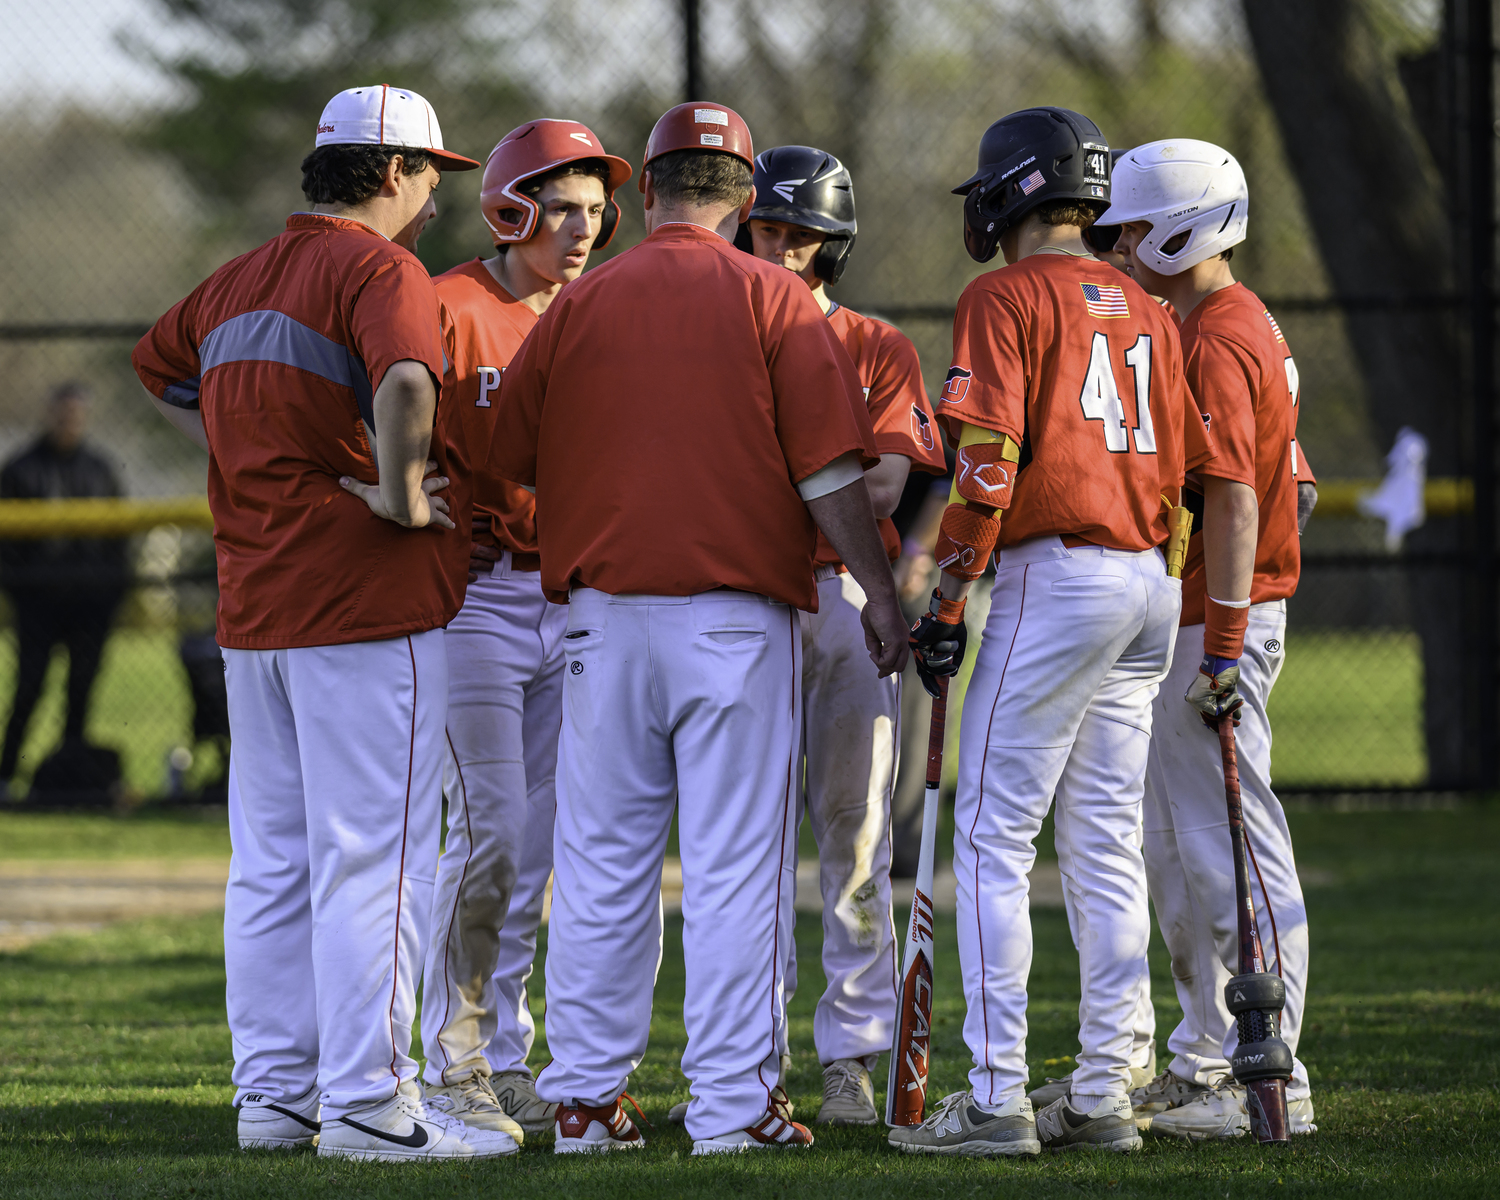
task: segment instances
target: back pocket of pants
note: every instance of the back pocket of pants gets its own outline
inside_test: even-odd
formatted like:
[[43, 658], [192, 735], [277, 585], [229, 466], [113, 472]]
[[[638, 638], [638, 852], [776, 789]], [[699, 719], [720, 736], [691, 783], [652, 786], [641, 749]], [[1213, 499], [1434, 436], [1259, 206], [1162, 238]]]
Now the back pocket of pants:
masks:
[[720, 629], [702, 632], [702, 636], [722, 646], [738, 645], [753, 641], [765, 642], [766, 632], [760, 629]]
[[1102, 575], [1098, 576], [1071, 576], [1056, 580], [1051, 585], [1051, 594], [1062, 597], [1077, 597], [1100, 596], [1123, 592], [1126, 582], [1123, 578], [1113, 575]]

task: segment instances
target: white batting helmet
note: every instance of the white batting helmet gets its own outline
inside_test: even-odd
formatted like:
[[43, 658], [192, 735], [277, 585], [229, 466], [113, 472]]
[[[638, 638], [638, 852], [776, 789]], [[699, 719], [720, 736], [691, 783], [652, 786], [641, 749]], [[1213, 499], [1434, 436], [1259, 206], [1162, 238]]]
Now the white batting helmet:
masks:
[[[1248, 221], [1248, 188], [1238, 160], [1218, 145], [1193, 139], [1173, 139], [1147, 143], [1123, 154], [1113, 168], [1111, 206], [1098, 218], [1099, 225], [1120, 225], [1137, 221], [1149, 222], [1153, 228], [1136, 249], [1136, 256], [1147, 266], [1162, 275], [1177, 274], [1245, 240]], [[1189, 234], [1184, 244], [1168, 255], [1161, 248], [1184, 232]]]

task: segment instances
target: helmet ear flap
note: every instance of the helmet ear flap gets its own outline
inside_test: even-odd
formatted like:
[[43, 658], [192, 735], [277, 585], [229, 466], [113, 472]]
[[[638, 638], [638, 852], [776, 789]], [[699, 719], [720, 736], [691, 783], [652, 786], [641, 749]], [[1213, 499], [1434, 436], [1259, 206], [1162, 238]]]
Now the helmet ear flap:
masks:
[[607, 247], [618, 227], [621, 215], [620, 207], [610, 195], [606, 200], [601, 219], [600, 230], [594, 241], [592, 249], [599, 250]]
[[819, 247], [814, 257], [813, 264], [814, 274], [831, 286], [836, 285], [844, 272], [855, 240], [853, 236], [843, 237], [829, 236]]
[[746, 253], [753, 253], [753, 243], [750, 228], [750, 224], [747, 220], [738, 225], [733, 244], [735, 248]]
[[975, 262], [986, 263], [993, 259], [998, 249], [999, 240], [1007, 225], [997, 217], [990, 217], [985, 213], [982, 201], [984, 193], [982, 188], [976, 187], [966, 195], [964, 205], [964, 238], [966, 250]]

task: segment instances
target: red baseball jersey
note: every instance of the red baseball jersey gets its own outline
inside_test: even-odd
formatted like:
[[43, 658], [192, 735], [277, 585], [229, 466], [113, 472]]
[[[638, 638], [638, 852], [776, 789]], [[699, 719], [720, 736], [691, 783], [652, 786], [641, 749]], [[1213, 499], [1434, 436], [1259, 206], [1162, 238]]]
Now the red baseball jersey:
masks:
[[[855, 364], [875, 435], [875, 447], [877, 454], [901, 454], [911, 459], [913, 469], [942, 474], [946, 469], [945, 458], [922, 379], [920, 363], [915, 346], [902, 332], [881, 321], [855, 312], [837, 304], [828, 314], [829, 322]], [[892, 562], [901, 556], [901, 541], [893, 521], [889, 517], [879, 520], [882, 537]], [[819, 531], [814, 563], [822, 565], [840, 562], [837, 552]]]
[[475, 517], [488, 516], [497, 545], [512, 552], [516, 569], [539, 569], [535, 524], [535, 498], [527, 489], [489, 473], [484, 462], [492, 438], [494, 405], [498, 401], [502, 373], [537, 320], [536, 312], [504, 290], [480, 259], [475, 259], [438, 276], [434, 283], [441, 306], [444, 333], [450, 362], [444, 418], [451, 428], [449, 436], [463, 441], [474, 468], [473, 495]]
[[[445, 367], [437, 298], [428, 272], [414, 255], [358, 221], [301, 212], [289, 218], [285, 232], [221, 268], [159, 320], [134, 349], [133, 365], [148, 390], [167, 403], [200, 410], [211, 450], [208, 479], [220, 588], [217, 638], [222, 646], [246, 649], [286, 648], [377, 640], [444, 626], [458, 611], [465, 589], [468, 536], [434, 527], [411, 531], [374, 515], [362, 500], [339, 487], [342, 475], [375, 484], [378, 475], [363, 423], [373, 421], [373, 397], [390, 365], [402, 360], [421, 362], [440, 381]], [[459, 531], [469, 524], [468, 473], [463, 449], [438, 436], [432, 445], [439, 472], [454, 480], [446, 494]]]
[[1213, 457], [1213, 443], [1184, 380], [1179, 338], [1168, 314], [1130, 279], [1097, 259], [1041, 252], [976, 279], [961, 295], [955, 320], [954, 358], [940, 403], [938, 419], [955, 440], [963, 423], [1010, 435], [1023, 451], [1010, 507], [1002, 516], [999, 548], [1040, 536], [1055, 535], [1137, 552], [1163, 543], [1168, 533], [1163, 493], [1175, 501], [1185, 473]]
[[[1297, 481], [1312, 476], [1303, 474], [1296, 439], [1299, 387], [1297, 368], [1280, 327], [1258, 297], [1239, 283], [1210, 294], [1188, 316], [1181, 329], [1186, 376], [1214, 436], [1219, 455], [1198, 473], [1233, 480], [1254, 487], [1259, 505], [1259, 525], [1251, 599], [1255, 603], [1286, 598], [1294, 594], [1300, 573], [1300, 544], [1297, 526]], [[1202, 624], [1205, 619], [1206, 583], [1201, 532], [1191, 538], [1184, 568], [1183, 625]]]
[[694, 595], [724, 586], [814, 610], [813, 563], [815, 527], [795, 484], [850, 451], [869, 467], [876, 441], [853, 365], [803, 280], [784, 269], [742, 253], [707, 228], [673, 222], [562, 289], [504, 374], [489, 463], [501, 476], [536, 487], [543, 587], [551, 600], [565, 601], [572, 586], [585, 586], [613, 594]]

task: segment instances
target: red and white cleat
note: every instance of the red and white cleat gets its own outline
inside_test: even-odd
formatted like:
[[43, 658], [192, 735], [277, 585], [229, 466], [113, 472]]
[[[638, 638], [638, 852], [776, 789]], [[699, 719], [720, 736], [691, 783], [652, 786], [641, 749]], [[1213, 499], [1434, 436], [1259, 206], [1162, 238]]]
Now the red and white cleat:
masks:
[[769, 1109], [756, 1123], [744, 1129], [712, 1138], [694, 1141], [693, 1156], [740, 1152], [770, 1148], [807, 1148], [813, 1146], [814, 1136], [805, 1126], [785, 1119]]
[[555, 1153], [597, 1152], [638, 1149], [645, 1145], [645, 1139], [625, 1114], [617, 1097], [613, 1103], [601, 1106], [562, 1103], [558, 1106], [555, 1118]]

